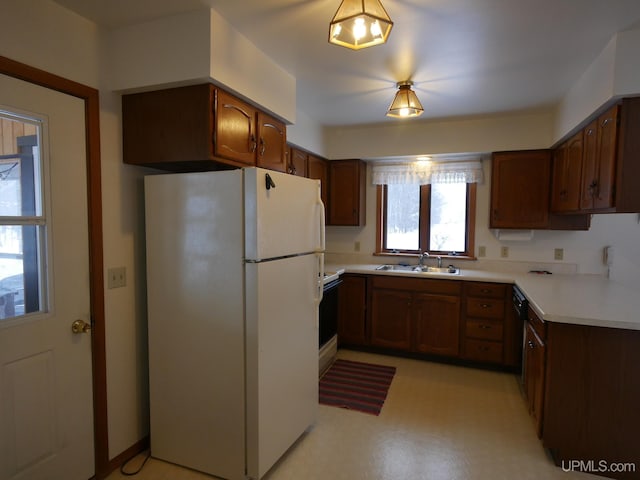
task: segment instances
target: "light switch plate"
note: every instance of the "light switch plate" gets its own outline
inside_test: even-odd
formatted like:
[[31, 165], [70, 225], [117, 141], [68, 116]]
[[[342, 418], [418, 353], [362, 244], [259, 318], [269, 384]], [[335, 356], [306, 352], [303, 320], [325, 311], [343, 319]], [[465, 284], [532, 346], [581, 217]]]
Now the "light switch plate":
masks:
[[114, 268], [108, 269], [107, 274], [108, 276], [107, 281], [107, 285], [108, 289], [120, 288], [126, 286], [126, 267], [118, 267]]
[[503, 258], [507, 258], [509, 255], [509, 247], [506, 246], [502, 246], [500, 251], [501, 253], [501, 257]]
[[564, 253], [562, 248], [557, 248], [555, 249], [554, 250], [554, 259], [557, 260], [563, 260]]

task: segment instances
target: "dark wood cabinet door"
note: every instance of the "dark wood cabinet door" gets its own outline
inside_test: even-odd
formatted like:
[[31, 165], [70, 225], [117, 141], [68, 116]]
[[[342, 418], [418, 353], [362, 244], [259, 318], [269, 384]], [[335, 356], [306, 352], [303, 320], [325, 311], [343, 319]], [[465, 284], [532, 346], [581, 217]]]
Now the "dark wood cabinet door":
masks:
[[216, 115], [214, 143], [216, 156], [233, 160], [249, 165], [256, 165], [257, 133], [255, 127], [257, 109], [225, 92], [218, 88], [216, 94], [215, 117]]
[[288, 162], [287, 173], [294, 175], [303, 177], [307, 177], [307, 172], [308, 154], [304, 151], [297, 148], [291, 147], [289, 150], [289, 157]]
[[414, 330], [414, 350], [423, 353], [429, 353], [457, 357], [460, 350], [460, 298], [455, 296], [424, 294], [414, 294], [412, 305], [412, 310]]
[[345, 274], [341, 276], [343, 283], [339, 286], [338, 305], [338, 341], [340, 345], [366, 345], [366, 277], [362, 276]]
[[324, 159], [311, 154], [309, 154], [307, 161], [307, 177], [313, 179], [318, 179], [321, 183], [321, 197], [326, 209], [328, 206], [328, 168], [327, 161]]
[[493, 154], [492, 167], [490, 228], [520, 228], [525, 229], [548, 228], [550, 176], [551, 157], [549, 150], [532, 150], [530, 151], [498, 152]]
[[399, 350], [409, 351], [411, 347], [411, 304], [412, 294], [408, 292], [382, 289], [374, 289], [372, 293], [371, 308], [371, 345]]
[[366, 209], [365, 204], [365, 176], [366, 164], [360, 160], [338, 160], [329, 162], [329, 206], [328, 225], [354, 226], [364, 226]]
[[614, 195], [615, 170], [617, 154], [617, 147], [618, 107], [617, 105], [598, 118], [598, 142], [597, 187], [594, 193], [594, 210], [614, 208]]
[[618, 128], [619, 106], [615, 105], [584, 128], [584, 144], [583, 167], [581, 183], [581, 189], [580, 208], [592, 211], [612, 210], [615, 206], [614, 189], [616, 171]]
[[286, 172], [287, 167], [286, 162], [287, 157], [286, 136], [286, 125], [282, 122], [271, 116], [257, 110], [257, 130], [258, 138], [256, 164], [260, 167], [282, 172]]
[[[637, 372], [640, 361], [640, 331], [549, 322], [547, 334], [547, 359], [544, 414], [543, 443], [552, 453], [557, 464], [575, 459], [608, 462], [637, 462], [640, 457], [640, 443], [637, 438], [640, 427], [640, 377]], [[638, 471], [611, 476], [620, 479], [639, 479]]]
[[580, 207], [580, 200], [582, 177], [581, 179], [583, 156], [583, 132], [582, 130], [565, 142], [557, 149], [553, 153], [553, 163], [551, 199], [551, 211], [556, 213], [571, 212], [577, 212]]
[[532, 325], [527, 322], [525, 333], [524, 355], [525, 359], [524, 384], [525, 394], [527, 398], [529, 409], [529, 413], [533, 417], [538, 437], [542, 438], [544, 396], [545, 366], [545, 345], [536, 333]]

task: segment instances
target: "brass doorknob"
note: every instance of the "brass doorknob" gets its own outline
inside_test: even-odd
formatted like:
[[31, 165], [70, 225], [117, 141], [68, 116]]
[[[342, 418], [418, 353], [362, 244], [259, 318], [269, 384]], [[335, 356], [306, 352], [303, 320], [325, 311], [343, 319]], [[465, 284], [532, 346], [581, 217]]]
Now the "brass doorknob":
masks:
[[84, 321], [80, 319], [76, 320], [72, 324], [71, 328], [73, 333], [78, 334], [85, 333], [89, 333], [91, 330], [91, 324]]

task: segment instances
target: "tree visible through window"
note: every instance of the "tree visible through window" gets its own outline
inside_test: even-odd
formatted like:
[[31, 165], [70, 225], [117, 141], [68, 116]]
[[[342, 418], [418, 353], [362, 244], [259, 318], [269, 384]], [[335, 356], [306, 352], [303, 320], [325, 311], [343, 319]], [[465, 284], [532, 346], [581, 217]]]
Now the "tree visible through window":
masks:
[[475, 183], [435, 183], [429, 185], [399, 184], [381, 185], [378, 196], [380, 203], [378, 207], [379, 215], [378, 221], [381, 252], [394, 252], [417, 253], [425, 251], [433, 254], [471, 256], [473, 252], [474, 225], [473, 218], [475, 214]]

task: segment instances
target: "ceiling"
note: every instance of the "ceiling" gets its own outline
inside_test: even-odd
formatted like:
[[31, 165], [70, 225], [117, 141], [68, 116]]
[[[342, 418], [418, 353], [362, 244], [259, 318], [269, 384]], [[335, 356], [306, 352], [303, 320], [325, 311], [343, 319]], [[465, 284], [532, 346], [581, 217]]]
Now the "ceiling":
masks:
[[472, 116], [552, 108], [576, 81], [616, 32], [640, 26], [640, 0], [382, 0], [394, 24], [387, 44], [355, 51], [327, 43], [328, 25], [339, 4], [339, 0], [55, 0], [60, 4], [107, 28], [112, 28], [201, 8], [213, 8], [272, 59], [297, 79], [297, 106], [311, 118], [323, 125], [348, 125], [406, 121], [386, 117], [385, 113], [394, 95], [396, 82], [410, 79], [425, 109], [422, 119]]

